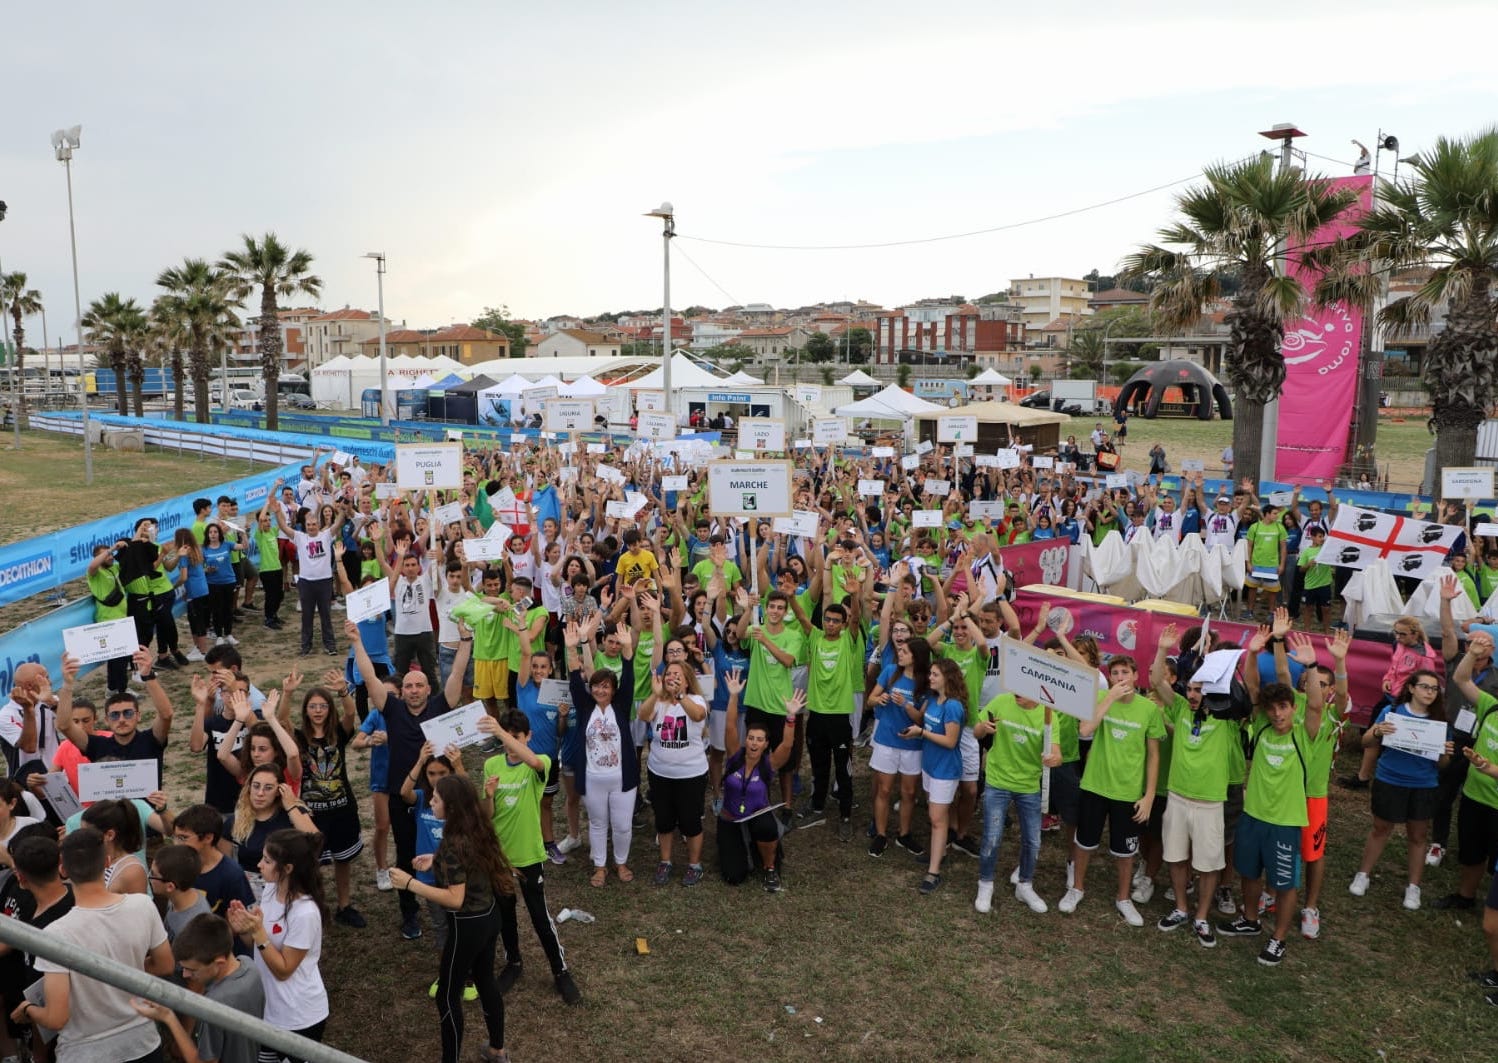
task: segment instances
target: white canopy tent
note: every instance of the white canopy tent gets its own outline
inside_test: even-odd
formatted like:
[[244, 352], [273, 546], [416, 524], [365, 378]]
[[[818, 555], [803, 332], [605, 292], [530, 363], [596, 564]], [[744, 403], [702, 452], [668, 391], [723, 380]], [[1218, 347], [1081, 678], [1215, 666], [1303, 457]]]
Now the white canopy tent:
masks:
[[878, 387], [880, 382], [862, 370], [856, 370], [837, 381], [837, 383], [856, 387]]
[[[672, 377], [671, 382], [673, 388], [722, 386], [727, 382], [725, 378], [717, 377], [703, 368], [686, 356], [678, 352], [672, 355], [671, 370]], [[660, 389], [664, 383], [663, 371], [658, 368], [642, 378], [629, 382], [628, 387], [639, 389]]]
[[871, 396], [836, 408], [833, 412], [838, 416], [907, 421], [918, 416], [948, 413], [948, 408], [920, 399], [892, 384]]
[[741, 370], [739, 370], [721, 382], [726, 385], [734, 385], [743, 386], [760, 385], [765, 382], [761, 379], [757, 378]]
[[588, 398], [599, 397], [607, 394], [608, 390], [606, 386], [589, 376], [583, 376], [568, 384], [563, 384], [559, 390], [561, 396], [571, 398]]
[[559, 393], [561, 388], [564, 386], [563, 381], [552, 375], [548, 375], [536, 381], [533, 386], [537, 388], [550, 387], [558, 389]]
[[977, 376], [968, 381], [969, 385], [994, 387], [999, 386], [1008, 386], [1012, 384], [1012, 380], [1004, 376], [991, 368], [985, 370]]

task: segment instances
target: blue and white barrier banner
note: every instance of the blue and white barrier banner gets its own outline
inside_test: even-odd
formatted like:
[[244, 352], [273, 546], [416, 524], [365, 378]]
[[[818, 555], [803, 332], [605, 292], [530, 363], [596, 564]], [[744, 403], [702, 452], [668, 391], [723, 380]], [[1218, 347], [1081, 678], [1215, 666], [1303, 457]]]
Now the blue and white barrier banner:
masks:
[[[336, 441], [321, 435], [149, 418], [138, 419], [116, 415], [91, 413], [90, 419], [108, 429], [118, 428], [143, 432], [146, 443], [168, 449], [265, 462], [277, 465], [308, 460], [315, 448], [332, 446], [358, 456], [362, 462], [388, 463], [394, 456], [393, 444], [340, 438]], [[40, 415], [31, 419], [33, 428], [81, 435], [81, 414], [69, 411]]]
[[0, 702], [7, 700], [13, 687], [16, 671], [24, 663], [39, 663], [47, 668], [54, 687], [60, 686], [62, 681], [61, 662], [64, 647], [62, 631], [66, 628], [93, 623], [95, 610], [92, 598], [82, 598], [48, 612], [0, 635]]

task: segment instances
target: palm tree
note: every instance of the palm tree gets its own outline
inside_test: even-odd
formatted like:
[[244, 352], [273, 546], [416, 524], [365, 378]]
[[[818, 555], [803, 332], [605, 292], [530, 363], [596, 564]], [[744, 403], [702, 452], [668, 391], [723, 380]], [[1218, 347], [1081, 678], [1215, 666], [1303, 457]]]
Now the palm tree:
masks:
[[151, 345], [156, 352], [163, 368], [170, 367], [173, 383], [174, 420], [182, 421], [184, 417], [183, 350], [191, 344], [191, 330], [187, 319], [170, 296], [162, 295], [154, 301], [150, 311]]
[[1263, 407], [1280, 395], [1286, 373], [1281, 344], [1285, 322], [1301, 317], [1311, 297], [1299, 280], [1276, 272], [1276, 262], [1353, 202], [1353, 193], [1304, 176], [1296, 169], [1277, 171], [1273, 158], [1262, 156], [1250, 161], [1209, 166], [1204, 170], [1205, 184], [1185, 190], [1175, 201], [1181, 219], [1159, 231], [1160, 244], [1145, 245], [1124, 260], [1120, 281], [1142, 282], [1150, 287], [1152, 320], [1169, 334], [1187, 331], [1236, 282], [1226, 320], [1231, 330], [1226, 370], [1236, 398], [1233, 434], [1235, 466], [1255, 475], [1260, 466]]
[[128, 396], [126, 391], [128, 350], [145, 328], [145, 316], [134, 299], [122, 299], [118, 292], [110, 292], [92, 302], [82, 321], [89, 342], [105, 349], [114, 373], [118, 411], [121, 416], [129, 416]]
[[[195, 416], [198, 423], [210, 423], [209, 379], [212, 368], [211, 338], [227, 321], [238, 327], [238, 319], [233, 310], [235, 302], [231, 289], [234, 280], [223, 271], [200, 258], [187, 258], [180, 266], [163, 270], [155, 282], [167, 292], [155, 301], [162, 315], [180, 323], [188, 350], [188, 371], [193, 383]], [[180, 360], [174, 364], [180, 377]], [[179, 419], [182, 414], [180, 401], [177, 408]]]
[[231, 276], [231, 289], [238, 300], [245, 300], [258, 288], [260, 293], [259, 341], [262, 369], [265, 376], [266, 428], [274, 431], [278, 424], [278, 382], [282, 352], [282, 342], [278, 311], [278, 296], [291, 297], [301, 292], [316, 299], [321, 293], [322, 280], [309, 272], [313, 257], [304, 250], [290, 250], [272, 233], [267, 233], [259, 243], [247, 233], [243, 237], [243, 249], [226, 253], [219, 266]]
[[124, 324], [123, 337], [125, 344], [126, 375], [131, 387], [134, 417], [143, 417], [143, 390], [145, 374], [145, 354], [150, 338], [150, 327], [147, 312], [138, 308]]
[[0, 313], [9, 312], [14, 320], [13, 335], [15, 345], [15, 372], [18, 418], [25, 408], [24, 361], [24, 340], [23, 317], [38, 314], [42, 311], [42, 298], [39, 291], [27, 288], [27, 274], [18, 271], [0, 276]]
[[1374, 208], [1363, 215], [1353, 236], [1326, 251], [1327, 271], [1316, 289], [1319, 302], [1343, 300], [1366, 307], [1373, 305], [1386, 273], [1416, 271], [1428, 276], [1417, 292], [1388, 303], [1377, 317], [1382, 327], [1397, 330], [1428, 327], [1433, 312], [1446, 306], [1446, 326], [1430, 339], [1421, 378], [1432, 399], [1431, 429], [1436, 435], [1435, 455], [1438, 467], [1474, 465], [1477, 434], [1498, 383], [1498, 335], [1493, 298], [1498, 275], [1498, 127], [1491, 127], [1464, 139], [1439, 138], [1429, 152], [1419, 154], [1411, 165], [1412, 176], [1394, 185], [1384, 184]]

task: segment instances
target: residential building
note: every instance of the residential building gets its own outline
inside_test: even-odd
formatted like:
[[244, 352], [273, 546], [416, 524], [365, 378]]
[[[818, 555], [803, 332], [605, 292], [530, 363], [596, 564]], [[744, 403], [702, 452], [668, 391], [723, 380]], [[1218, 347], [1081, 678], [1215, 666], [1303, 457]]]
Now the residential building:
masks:
[[[378, 316], [371, 312], [346, 306], [342, 309], [320, 314], [309, 318], [305, 324], [305, 369], [311, 370], [339, 356], [357, 356], [364, 340], [377, 337], [379, 329]], [[387, 331], [391, 328], [387, 320]]]
[[[509, 358], [510, 341], [507, 335], [464, 324], [455, 324], [442, 329], [432, 330], [399, 329], [386, 334], [386, 358], [401, 355], [432, 358], [444, 356], [468, 365], [499, 358]], [[360, 342], [361, 353], [378, 357], [379, 341], [377, 336]]]
[[[672, 349], [690, 346], [692, 341], [693, 331], [691, 324], [681, 317], [673, 316], [671, 320], [671, 333]], [[648, 333], [644, 339], [659, 346], [661, 342], [662, 332], [662, 327], [658, 318], [648, 328]]]
[[[282, 368], [295, 370], [305, 368], [306, 351], [304, 336], [307, 322], [323, 313], [318, 307], [280, 309], [278, 313], [282, 343]], [[229, 357], [232, 365], [255, 365], [259, 363], [260, 320], [258, 314], [247, 320], [235, 334]]]
[[746, 329], [739, 334], [736, 342], [750, 348], [757, 358], [772, 358], [783, 355], [789, 351], [803, 349], [810, 335], [804, 328], [784, 327]]
[[548, 333], [554, 333], [561, 330], [583, 328], [583, 319], [569, 315], [561, 315], [546, 319], [541, 324]]
[[741, 326], [719, 317], [698, 317], [691, 320], [691, 337], [689, 346], [694, 351], [699, 352], [727, 344], [736, 343], [743, 330]]
[[607, 337], [600, 333], [580, 328], [563, 328], [547, 336], [533, 347], [528, 347], [526, 353], [532, 357], [617, 357], [620, 353], [620, 342]]
[[1021, 306], [1024, 324], [1029, 328], [1038, 329], [1067, 314], [1086, 316], [1093, 312], [1087, 303], [1091, 294], [1089, 282], [1080, 278], [1050, 277], [1039, 278], [1031, 277], [1011, 281], [1010, 301]]
[[1094, 312], [1125, 307], [1147, 308], [1151, 299], [1148, 294], [1115, 287], [1094, 294], [1087, 300], [1087, 306]]
[[875, 336], [875, 363], [891, 364], [900, 361], [902, 356], [950, 355], [970, 358], [981, 353], [989, 354], [1020, 346], [1024, 328], [1006, 306], [998, 305], [980, 308], [973, 305], [931, 301], [878, 314]]

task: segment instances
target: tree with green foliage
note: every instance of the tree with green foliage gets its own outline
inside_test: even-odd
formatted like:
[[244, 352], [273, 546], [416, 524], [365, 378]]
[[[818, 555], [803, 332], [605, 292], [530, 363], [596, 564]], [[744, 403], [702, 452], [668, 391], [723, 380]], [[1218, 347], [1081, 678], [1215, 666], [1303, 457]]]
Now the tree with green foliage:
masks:
[[910, 380], [912, 370], [910, 365], [905, 363], [898, 364], [896, 375], [896, 382], [899, 387], [904, 388], [908, 387]]
[[[186, 258], [181, 265], [162, 270], [155, 283], [166, 292], [153, 303], [153, 315], [161, 328], [185, 343], [188, 355], [187, 374], [192, 380], [196, 422], [207, 424], [211, 419], [209, 383], [213, 365], [211, 358], [215, 336], [226, 329], [239, 327], [232, 276], [202, 258]], [[180, 353], [182, 342], [172, 347], [174, 372], [179, 382], [182, 378]], [[174, 401], [176, 419], [184, 418], [180, 383]], [[274, 385], [267, 384], [267, 398]]]
[[190, 346], [192, 338], [191, 329], [186, 317], [169, 296], [161, 295], [154, 301], [148, 315], [148, 350], [154, 355], [158, 365], [164, 370], [170, 368], [173, 388], [173, 416], [176, 421], [184, 420], [184, 406], [183, 351]]
[[861, 326], [850, 328], [845, 335], [844, 344], [845, 360], [850, 364], [866, 364], [872, 355], [874, 347], [874, 342], [872, 334], [869, 329]]
[[835, 354], [834, 346], [829, 336], [825, 333], [819, 331], [812, 334], [805, 343], [804, 352], [807, 360], [814, 363], [832, 362]]
[[[109, 292], [92, 302], [84, 314], [82, 321], [87, 341], [104, 349], [114, 374], [117, 409], [120, 416], [129, 416], [130, 410], [127, 385], [132, 375], [132, 348], [138, 353], [139, 345], [143, 343], [146, 326], [145, 314], [133, 298], [124, 300], [118, 292]], [[136, 399], [139, 407], [140, 396], [137, 388]]]
[[509, 357], [514, 358], [524, 357], [529, 344], [524, 325], [511, 319], [509, 308], [504, 304], [499, 307], [485, 307], [483, 313], [474, 319], [471, 324], [475, 327], [506, 335], [510, 340]]
[[28, 279], [26, 273], [18, 271], [0, 275], [0, 314], [8, 313], [12, 317], [15, 349], [14, 367], [18, 408], [15, 415], [25, 413], [24, 360], [25, 355], [23, 317], [41, 313], [43, 304], [40, 291], [27, 287]]
[[242, 247], [225, 254], [219, 265], [220, 271], [227, 275], [230, 290], [236, 301], [241, 302], [258, 290], [260, 295], [259, 350], [265, 382], [265, 422], [267, 430], [275, 431], [278, 426], [279, 379], [283, 347], [277, 299], [303, 294], [313, 298], [320, 297], [322, 280], [310, 272], [313, 259], [307, 251], [284, 246], [273, 232], [258, 241], [247, 233], [242, 236]]

